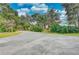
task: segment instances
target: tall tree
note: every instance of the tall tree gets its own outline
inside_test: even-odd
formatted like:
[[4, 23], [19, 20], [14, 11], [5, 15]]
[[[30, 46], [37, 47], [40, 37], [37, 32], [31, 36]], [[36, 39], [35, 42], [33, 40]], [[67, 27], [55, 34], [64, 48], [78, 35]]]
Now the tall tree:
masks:
[[2, 26], [7, 30], [5, 31], [13, 31], [16, 25], [16, 21], [18, 18], [18, 16], [16, 15], [14, 10], [10, 8], [9, 4], [3, 3], [5, 4], [1, 3], [0, 6], [1, 10], [0, 15], [3, 19], [4, 18], [3, 22], [1, 18], [0, 21], [2, 21], [2, 25], [3, 24]]
[[77, 4], [73, 3], [68, 3], [70, 4], [64, 3], [63, 6], [64, 6], [67, 13], [68, 19], [69, 24], [75, 24], [78, 28], [79, 26], [79, 13], [78, 15], [79, 11], [79, 4], [75, 3]]
[[52, 10], [49, 10], [47, 14], [46, 14], [48, 21], [47, 21], [50, 26], [51, 24], [51, 23], [59, 21], [59, 14], [57, 12], [56, 13], [54, 9], [50, 9]]

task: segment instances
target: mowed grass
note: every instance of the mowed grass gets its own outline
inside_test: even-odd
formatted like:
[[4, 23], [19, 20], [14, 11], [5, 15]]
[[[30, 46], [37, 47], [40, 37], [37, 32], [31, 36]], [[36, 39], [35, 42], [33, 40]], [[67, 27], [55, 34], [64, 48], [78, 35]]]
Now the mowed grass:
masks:
[[56, 33], [46, 32], [42, 32], [45, 33], [52, 35], [55, 35], [53, 36], [58, 35], [70, 36], [79, 36], [79, 33], [63, 33], [65, 34], [61, 33]]
[[69, 36], [79, 36], [79, 33], [56, 33], [54, 32], [52, 33], [45, 30], [43, 33], [56, 36], [56, 35], [60, 35]]
[[64, 34], [62, 35], [71, 36], [79, 36], [79, 33], [66, 33], [68, 34]]
[[3, 32], [5, 33], [0, 33], [0, 38], [6, 38], [4, 37], [14, 36], [20, 34], [22, 32]]

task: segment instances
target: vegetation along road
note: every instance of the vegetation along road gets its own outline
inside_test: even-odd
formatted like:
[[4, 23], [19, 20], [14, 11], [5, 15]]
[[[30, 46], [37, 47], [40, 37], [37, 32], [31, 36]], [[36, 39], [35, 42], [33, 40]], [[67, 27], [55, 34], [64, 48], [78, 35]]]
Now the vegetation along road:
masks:
[[66, 36], [58, 34], [48, 34], [44, 33], [32, 32], [25, 31], [17, 35], [9, 37], [4, 38], [0, 38], [0, 54], [3, 55], [10, 55], [8, 54], [15, 55], [41, 55], [39, 54], [44, 55], [62, 55], [63, 54], [68, 55], [72, 54], [76, 55], [74, 54], [79, 54], [79, 37], [77, 36]]

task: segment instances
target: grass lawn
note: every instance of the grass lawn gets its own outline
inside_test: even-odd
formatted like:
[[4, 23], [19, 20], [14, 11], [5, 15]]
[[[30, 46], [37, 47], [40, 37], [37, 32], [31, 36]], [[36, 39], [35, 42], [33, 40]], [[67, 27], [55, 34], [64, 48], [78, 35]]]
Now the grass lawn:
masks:
[[79, 36], [79, 33], [63, 33], [65, 34], [58, 33], [54, 33], [48, 32], [44, 32], [42, 33], [47, 33], [51, 35], [60, 35], [71, 36]]
[[79, 33], [66, 33], [68, 34], [64, 34], [62, 35], [71, 36], [79, 36]]
[[5, 33], [0, 33], [0, 38], [3, 38], [16, 35], [21, 33], [19, 32], [3, 32]]

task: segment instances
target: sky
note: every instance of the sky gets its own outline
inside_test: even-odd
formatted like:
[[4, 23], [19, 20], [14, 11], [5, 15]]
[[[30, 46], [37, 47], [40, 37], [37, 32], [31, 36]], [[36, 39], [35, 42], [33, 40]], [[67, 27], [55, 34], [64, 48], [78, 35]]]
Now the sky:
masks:
[[53, 9], [58, 10], [58, 13], [60, 13], [60, 20], [63, 22], [60, 24], [64, 24], [67, 23], [67, 19], [66, 12], [64, 8], [61, 3], [25, 3], [27, 4], [21, 3], [11, 3], [10, 6], [12, 9], [18, 12], [18, 16], [22, 16], [20, 15], [26, 16], [26, 14], [31, 15], [36, 14], [34, 13], [43, 14], [47, 13], [48, 10]]
[[12, 9], [17, 11], [19, 15], [19, 16], [24, 15], [27, 13], [27, 14], [32, 15], [36, 13], [43, 14], [47, 13], [48, 10], [53, 9], [59, 10], [63, 10], [63, 7], [61, 3], [29, 3], [25, 4], [19, 3], [11, 3], [10, 6]]

